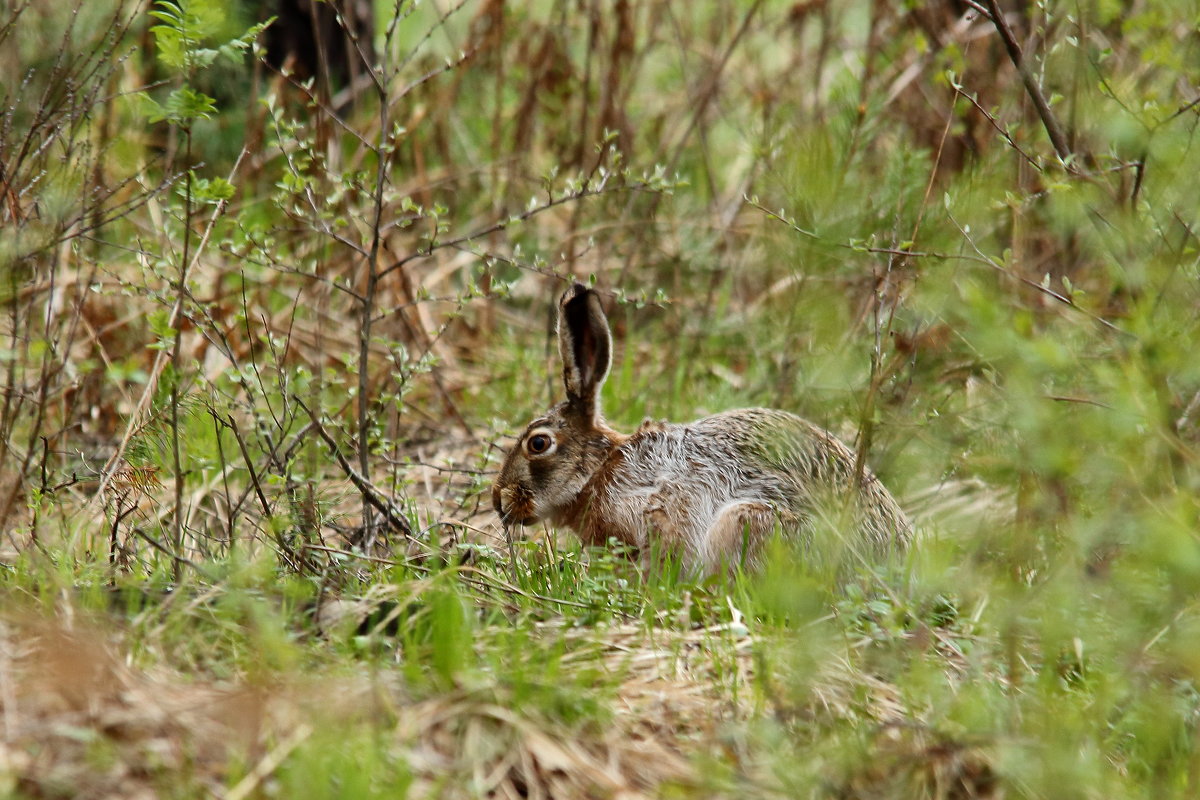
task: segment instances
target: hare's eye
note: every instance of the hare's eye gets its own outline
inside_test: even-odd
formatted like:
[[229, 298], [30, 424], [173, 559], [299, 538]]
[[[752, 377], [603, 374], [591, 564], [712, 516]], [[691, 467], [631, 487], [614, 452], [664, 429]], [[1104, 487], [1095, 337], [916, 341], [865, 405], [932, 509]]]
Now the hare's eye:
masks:
[[534, 455], [539, 455], [547, 453], [555, 442], [550, 435], [543, 433], [538, 433], [531, 436], [527, 439], [526, 446], [529, 452]]

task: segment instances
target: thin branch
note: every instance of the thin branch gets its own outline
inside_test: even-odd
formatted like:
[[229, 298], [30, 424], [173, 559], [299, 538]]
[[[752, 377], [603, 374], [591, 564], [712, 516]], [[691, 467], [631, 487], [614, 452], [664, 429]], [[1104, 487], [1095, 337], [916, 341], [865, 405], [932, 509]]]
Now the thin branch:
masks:
[[1032, 166], [1039, 172], [1044, 172], [1042, 165], [1032, 156], [1016, 143], [1006, 129], [1001, 126], [996, 118], [982, 106], [974, 96], [964, 91], [961, 84], [956, 81], [951, 84], [956, 94], [967, 99], [1004, 139], [1018, 153]]
[[1197, 96], [1196, 98], [1182, 106], [1176, 111], [1157, 124], [1155, 127], [1157, 127], [1170, 122], [1200, 105], [1200, 96]]
[[[577, 191], [569, 192], [558, 197], [551, 196], [543, 203], [519, 214], [510, 216], [472, 232], [452, 239], [441, 241], [432, 241], [425, 247], [407, 255], [382, 270], [378, 275], [381, 279], [412, 261], [430, 257], [433, 252], [449, 247], [454, 247], [505, 229], [513, 225], [527, 220], [559, 205], [593, 196], [597, 196], [609, 191], [605, 181], [601, 181], [594, 189], [586, 185]], [[630, 184], [610, 189], [614, 192], [623, 191], [636, 192], [650, 189], [650, 183], [638, 181]]]
[[299, 397], [294, 395], [293, 400], [309, 415], [314, 429], [326, 444], [342, 471], [372, 507], [381, 513], [393, 528], [399, 531], [407, 538], [411, 539], [415, 538], [411, 528], [401, 512], [393, 506], [391, 502], [382, 496], [378, 489], [356, 471], [339, 449], [336, 442], [325, 429], [316, 415]]
[[987, 0], [990, 18], [1001, 37], [1010, 58], [1016, 68], [1055, 149], [1060, 159], [1070, 167], [1073, 156], [1066, 134], [1054, 114], [1035, 76], [1025, 60], [1024, 55], [1003, 13], [999, 7], [998, 0]]
[[172, 560], [173, 564], [180, 567], [187, 566], [208, 580], [216, 582], [219, 578], [211, 572], [185, 557], [174, 552], [159, 540], [151, 536], [141, 528], [135, 526], [131, 531], [137, 536], [144, 540], [154, 548]]
[[977, 253], [981, 262], [1033, 289], [1087, 316], [1103, 326], [1117, 333], [1127, 337], [1136, 338], [1134, 334], [1122, 329], [1100, 316], [1076, 304], [1072, 299], [1022, 275], [1015, 273], [985, 254], [976, 244], [964, 227], [948, 212], [948, 216], [964, 238]]
[[1111, 410], [1113, 408], [1111, 405], [1095, 400], [1089, 398], [1059, 395], [1047, 395], [1048, 399], [1058, 402], [1089, 405]]
[[[133, 437], [141, 427], [142, 419], [150, 405], [160, 377], [167, 366], [167, 350], [160, 350], [153, 364], [145, 388], [136, 408], [132, 413], [124, 434], [116, 450], [103, 468], [99, 486], [94, 497], [97, 502], [103, 502], [104, 493]], [[218, 220], [226, 210], [227, 200], [220, 200], [211, 213], [206, 227], [189, 262], [186, 258], [181, 262], [182, 268], [179, 284], [183, 286], [201, 257]], [[176, 327], [185, 311], [183, 292], [178, 292], [167, 322], [170, 327]], [[235, 178], [246, 154], [244, 147], [229, 173], [230, 183]]]
[[943, 253], [935, 251], [920, 251], [897, 248], [861, 246], [848, 243], [825, 241], [817, 234], [800, 227], [779, 212], [771, 211], [760, 204], [756, 199], [747, 197], [747, 204], [764, 212], [769, 219], [785, 224], [791, 229], [828, 247], [836, 247], [861, 252], [911, 258], [929, 258], [941, 260], [960, 260], [983, 264], [1081, 313], [1107, 328], [1124, 336], [1136, 338], [1134, 334], [1124, 330], [1100, 316], [1078, 305], [1070, 298], [1014, 272], [985, 254], [952, 215], [947, 214], [952, 222], [970, 245], [977, 255]]

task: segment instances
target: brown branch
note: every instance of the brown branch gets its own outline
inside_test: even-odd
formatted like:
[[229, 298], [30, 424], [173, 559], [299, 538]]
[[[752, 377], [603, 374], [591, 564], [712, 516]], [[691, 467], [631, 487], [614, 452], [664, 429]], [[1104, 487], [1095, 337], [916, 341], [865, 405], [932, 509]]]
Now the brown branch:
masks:
[[171, 559], [173, 564], [178, 567], [187, 566], [203, 577], [215, 583], [220, 579], [211, 572], [185, 557], [173, 551], [159, 540], [151, 536], [141, 528], [136, 526], [131, 529], [133, 534], [144, 540], [156, 550]]
[[1200, 96], [1199, 96], [1182, 106], [1176, 111], [1160, 122], [1159, 125], [1165, 124], [1174, 120], [1175, 119], [1200, 105]]
[[1105, 403], [1095, 400], [1089, 398], [1059, 395], [1047, 395], [1048, 399], [1057, 402], [1090, 405], [1110, 410], [1114, 407]]
[[309, 415], [314, 429], [326, 444], [345, 475], [358, 490], [369, 504], [383, 515], [390, 525], [409, 539], [415, 538], [412, 529], [400, 511], [394, 507], [390, 501], [382, 497], [378, 489], [360, 474], [354, 468], [340, 451], [335, 440], [327, 432], [313, 411], [298, 397], [294, 396], [293, 400]]
[[817, 234], [800, 227], [781, 213], [772, 211], [762, 205], [756, 198], [746, 197], [746, 203], [764, 213], [768, 219], [782, 223], [795, 232], [811, 238], [826, 247], [835, 247], [860, 252], [910, 258], [928, 258], [940, 260], [960, 260], [983, 264], [1056, 301], [1088, 317], [1097, 323], [1123, 336], [1137, 338], [1135, 335], [1075, 303], [1073, 299], [1011, 270], [985, 254], [970, 237], [964, 227], [950, 214], [949, 218], [977, 254], [947, 253], [935, 251], [922, 251], [899, 248], [866, 246], [841, 242], [828, 242]]
[[220, 417], [214, 414], [214, 419], [219, 421], [230, 430], [235, 439], [247, 469], [253, 489], [259, 500], [268, 528], [272, 530], [280, 555], [289, 562], [290, 566], [298, 572], [305, 566], [311, 566], [302, 554], [297, 552], [288, 545], [282, 534], [269, 520], [274, 516], [270, 504], [261, 485], [246, 443], [232, 416]]
[[1073, 156], [1066, 134], [1054, 114], [1032, 71], [1028, 66], [1021, 49], [1003, 13], [999, 7], [998, 0], [987, 0], [989, 15], [1003, 42], [1010, 58], [1016, 68], [1059, 157], [1063, 162], [1069, 164]]
[[423, 249], [419, 249], [400, 258], [379, 272], [380, 280], [414, 260], [428, 258], [436, 251], [446, 248], [458, 248], [464, 244], [503, 230], [532, 218], [557, 206], [610, 192], [614, 193], [623, 192], [654, 191], [651, 183], [639, 180], [612, 187], [608, 187], [608, 177], [594, 185], [589, 180], [579, 188], [557, 197], [550, 195], [545, 202], [514, 215], [506, 217], [466, 234], [451, 239], [439, 241], [434, 238]]
[[1044, 172], [1043, 168], [1037, 160], [1018, 145], [1008, 132], [991, 113], [986, 110], [974, 96], [966, 92], [961, 84], [956, 81], [951, 84], [956, 94], [968, 100], [996, 131], [1004, 138], [1008, 145], [1024, 158], [1029, 164], [1039, 172]]

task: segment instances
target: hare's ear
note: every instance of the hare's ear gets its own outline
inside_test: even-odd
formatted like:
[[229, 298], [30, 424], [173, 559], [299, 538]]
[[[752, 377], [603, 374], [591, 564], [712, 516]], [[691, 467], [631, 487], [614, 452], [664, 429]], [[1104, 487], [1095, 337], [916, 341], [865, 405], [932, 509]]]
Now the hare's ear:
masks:
[[562, 359], [564, 383], [568, 399], [571, 405], [589, 419], [598, 420], [600, 416], [600, 391], [610, 367], [612, 350], [610, 330], [598, 296], [595, 292], [577, 282], [565, 293], [560, 301], [558, 327], [560, 354]]

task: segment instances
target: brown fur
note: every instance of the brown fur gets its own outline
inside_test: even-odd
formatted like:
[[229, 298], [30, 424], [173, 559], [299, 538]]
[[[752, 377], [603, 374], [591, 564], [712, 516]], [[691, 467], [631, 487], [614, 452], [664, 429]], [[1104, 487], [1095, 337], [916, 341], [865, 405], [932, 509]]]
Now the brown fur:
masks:
[[[567, 399], [528, 426], [505, 461], [493, 491], [493, 503], [505, 524], [531, 524], [543, 520], [574, 529], [587, 545], [604, 545], [614, 539], [647, 555], [652, 551], [679, 558], [687, 568], [709, 572], [737, 564], [757, 565], [764, 543], [778, 530], [810, 538], [820, 525], [844, 527], [878, 552], [903, 546], [912, 531], [899, 506], [869, 469], [857, 476], [854, 453], [830, 433], [787, 412], [767, 409], [744, 409], [716, 415], [687, 425], [647, 421], [631, 436], [609, 428], [600, 411], [600, 391], [610, 365], [611, 339], [596, 293], [577, 284], [565, 294], [560, 304], [559, 340]], [[553, 436], [554, 444], [547, 452], [533, 453], [529, 439], [539, 435]]]

